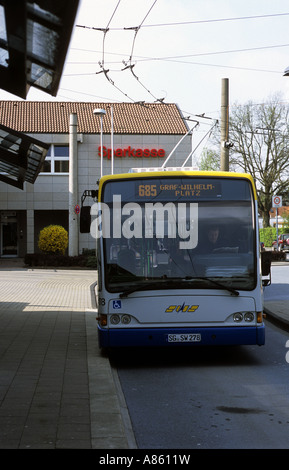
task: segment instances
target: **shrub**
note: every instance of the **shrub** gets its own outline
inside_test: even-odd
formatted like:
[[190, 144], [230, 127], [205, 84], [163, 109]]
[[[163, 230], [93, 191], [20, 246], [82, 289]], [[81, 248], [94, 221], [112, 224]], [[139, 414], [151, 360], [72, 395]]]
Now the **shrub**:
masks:
[[[277, 235], [276, 234], [276, 227], [266, 227], [268, 228], [264, 228], [260, 229], [260, 241], [263, 242], [266, 247], [271, 247], [274, 240], [276, 240]], [[279, 227], [278, 234], [279, 235], [283, 234], [284, 233], [289, 233], [289, 231], [288, 227]]]
[[94, 267], [96, 270], [97, 266], [97, 258], [94, 256], [88, 256], [86, 260], [86, 266], [93, 269]]
[[83, 255], [74, 256], [70, 256], [58, 254], [34, 253], [30, 254], [30, 253], [25, 255], [24, 260], [25, 265], [33, 267], [69, 267], [87, 269], [97, 269], [97, 260], [95, 256], [87, 256]]
[[66, 249], [68, 245], [68, 233], [62, 226], [56, 225], [49, 225], [40, 231], [38, 245], [41, 251], [47, 254], [51, 253], [56, 254], [64, 254]]
[[260, 241], [263, 242], [266, 247], [271, 247], [273, 242], [276, 238], [276, 228], [274, 227], [268, 227], [260, 229]]

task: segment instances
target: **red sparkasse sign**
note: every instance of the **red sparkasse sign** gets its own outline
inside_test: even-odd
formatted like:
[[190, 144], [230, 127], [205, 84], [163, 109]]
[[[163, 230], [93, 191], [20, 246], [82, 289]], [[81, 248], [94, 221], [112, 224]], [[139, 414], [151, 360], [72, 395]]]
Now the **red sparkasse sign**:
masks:
[[[148, 149], [134, 148], [129, 146], [126, 148], [118, 148], [114, 150], [114, 157], [118, 158], [122, 158], [126, 157], [131, 158], [158, 158], [156, 157], [163, 158], [165, 155], [165, 149]], [[103, 146], [103, 157], [109, 160], [111, 159], [111, 148], [106, 148], [108, 147]], [[99, 145], [98, 150], [98, 156], [101, 157], [101, 148]]]

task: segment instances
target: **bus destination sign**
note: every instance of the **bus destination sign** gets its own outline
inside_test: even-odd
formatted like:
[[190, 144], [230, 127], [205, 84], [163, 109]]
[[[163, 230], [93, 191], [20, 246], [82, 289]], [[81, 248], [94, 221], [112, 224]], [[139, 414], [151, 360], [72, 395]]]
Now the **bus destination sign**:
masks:
[[172, 181], [166, 182], [142, 181], [137, 183], [137, 197], [141, 199], [149, 198], [153, 198], [169, 200], [181, 199], [200, 198], [214, 198], [221, 197], [221, 185], [214, 183], [187, 182], [183, 181], [174, 182]]

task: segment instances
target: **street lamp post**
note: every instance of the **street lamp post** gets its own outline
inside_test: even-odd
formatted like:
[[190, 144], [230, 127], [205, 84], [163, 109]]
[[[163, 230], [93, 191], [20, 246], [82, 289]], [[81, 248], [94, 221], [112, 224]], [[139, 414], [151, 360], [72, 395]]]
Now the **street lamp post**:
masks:
[[113, 105], [111, 105], [111, 174], [115, 173], [114, 172], [114, 138], [113, 133], [114, 135], [113, 118]]
[[95, 116], [100, 116], [100, 122], [101, 126], [100, 133], [100, 137], [101, 155], [101, 164], [100, 177], [102, 177], [103, 173], [103, 117], [105, 116], [106, 112], [105, 110], [100, 108], [96, 108], [93, 112]]

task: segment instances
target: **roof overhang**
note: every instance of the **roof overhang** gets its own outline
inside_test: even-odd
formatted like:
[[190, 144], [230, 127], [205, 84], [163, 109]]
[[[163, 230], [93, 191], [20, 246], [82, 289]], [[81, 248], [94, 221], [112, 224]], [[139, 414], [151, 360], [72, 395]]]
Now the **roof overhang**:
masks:
[[80, 0], [0, 0], [0, 88], [25, 99], [31, 85], [56, 97], [67, 52], [78, 7]]
[[22, 133], [12, 130], [6, 126], [0, 125], [0, 180], [6, 183], [23, 190], [24, 181], [34, 184], [46, 156], [49, 146], [50, 145], [37, 140]]

